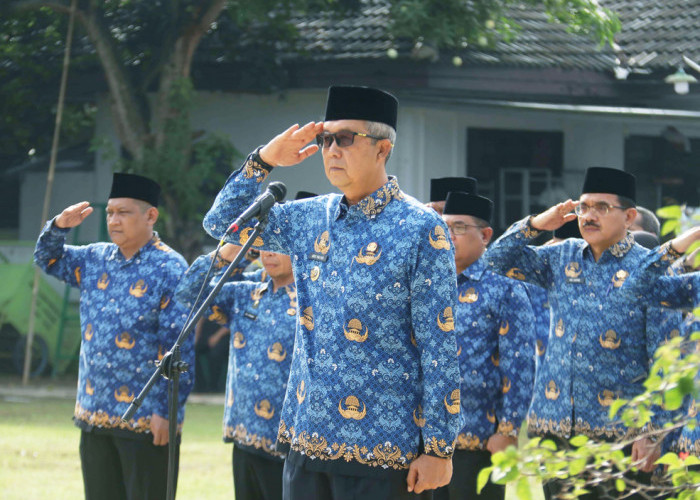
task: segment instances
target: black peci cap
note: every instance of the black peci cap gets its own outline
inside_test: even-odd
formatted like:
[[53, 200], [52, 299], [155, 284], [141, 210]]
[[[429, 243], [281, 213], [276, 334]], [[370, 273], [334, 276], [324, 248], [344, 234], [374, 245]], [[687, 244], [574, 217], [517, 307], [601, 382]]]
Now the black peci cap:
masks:
[[466, 215], [476, 217], [485, 221], [490, 224], [493, 212], [493, 202], [489, 199], [475, 194], [469, 193], [452, 191], [447, 194], [445, 206], [443, 213], [445, 215]]
[[358, 86], [331, 86], [328, 91], [325, 121], [344, 120], [349, 120], [353, 119], [384, 123], [390, 126], [396, 130], [398, 107], [398, 100], [392, 95], [384, 91], [374, 88]]
[[477, 179], [470, 177], [446, 177], [442, 178], [434, 178], [430, 180], [430, 201], [445, 201], [448, 193], [452, 191], [470, 193], [476, 193], [477, 185]]
[[602, 167], [589, 167], [586, 171], [584, 182], [581, 194], [592, 193], [605, 193], [612, 194], [624, 197], [634, 201], [636, 200], [636, 177], [630, 173], [617, 169]]
[[159, 197], [161, 189], [158, 183], [149, 178], [134, 174], [118, 173], [114, 173], [112, 185], [109, 198], [130, 198], [145, 201], [154, 206], [158, 207]]

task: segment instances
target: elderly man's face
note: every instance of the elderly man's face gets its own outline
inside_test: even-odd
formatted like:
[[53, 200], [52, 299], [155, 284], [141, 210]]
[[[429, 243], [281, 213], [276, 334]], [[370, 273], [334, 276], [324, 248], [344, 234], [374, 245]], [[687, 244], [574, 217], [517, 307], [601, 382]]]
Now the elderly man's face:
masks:
[[[582, 236], [592, 247], [606, 248], [620, 241], [625, 235], [635, 218], [637, 212], [634, 208], [627, 209], [613, 208], [620, 205], [619, 199], [615, 194], [599, 193], [587, 193], [580, 196], [580, 204], [592, 208], [578, 218], [579, 226]], [[594, 208], [602, 203], [608, 205], [607, 214], [604, 215]]]
[[[324, 163], [325, 173], [331, 184], [344, 192], [362, 190], [362, 186], [373, 186], [381, 175], [385, 175], [385, 171], [378, 166], [378, 158], [386, 148], [388, 141], [376, 141], [370, 138], [355, 135], [353, 144], [345, 147], [339, 147], [335, 140], [329, 147], [323, 147], [322, 152]], [[362, 133], [368, 133], [365, 120], [338, 120], [324, 122], [324, 133], [337, 133], [343, 131]]]

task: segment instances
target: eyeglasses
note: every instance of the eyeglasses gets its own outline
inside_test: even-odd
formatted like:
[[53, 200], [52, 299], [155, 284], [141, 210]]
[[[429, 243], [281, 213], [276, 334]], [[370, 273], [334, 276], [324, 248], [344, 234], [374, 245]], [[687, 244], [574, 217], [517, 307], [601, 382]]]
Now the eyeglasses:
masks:
[[473, 228], [483, 229], [482, 226], [463, 223], [461, 222], [456, 222], [452, 224], [447, 224], [449, 230], [452, 234], [457, 235], [462, 235], [466, 233], [469, 227], [475, 227]]
[[575, 207], [574, 211], [577, 216], [581, 216], [585, 215], [592, 210], [597, 213], [601, 216], [607, 215], [612, 208], [626, 210], [626, 207], [621, 206], [617, 206], [611, 205], [605, 202], [599, 202], [592, 205], [588, 205], [584, 203], [580, 203]]
[[385, 137], [379, 137], [368, 134], [349, 131], [339, 131], [341, 132], [334, 133], [324, 132], [316, 136], [317, 145], [322, 148], [328, 148], [332, 145], [334, 140], [339, 147], [342, 148], [350, 146], [354, 143], [355, 136], [365, 137], [377, 140], [388, 139]]

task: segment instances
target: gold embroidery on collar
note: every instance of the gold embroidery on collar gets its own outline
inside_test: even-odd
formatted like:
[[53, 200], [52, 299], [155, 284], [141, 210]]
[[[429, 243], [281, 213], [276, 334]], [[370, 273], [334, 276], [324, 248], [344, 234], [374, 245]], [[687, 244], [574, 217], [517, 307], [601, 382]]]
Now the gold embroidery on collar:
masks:
[[361, 200], [358, 204], [358, 207], [365, 215], [369, 217], [378, 215], [389, 203], [393, 199], [401, 200], [404, 196], [399, 187], [396, 178], [390, 178], [390, 180], [377, 191]]
[[610, 253], [614, 256], [620, 258], [624, 256], [633, 246], [635, 242], [634, 238], [632, 234], [628, 232], [624, 238], [610, 247]]

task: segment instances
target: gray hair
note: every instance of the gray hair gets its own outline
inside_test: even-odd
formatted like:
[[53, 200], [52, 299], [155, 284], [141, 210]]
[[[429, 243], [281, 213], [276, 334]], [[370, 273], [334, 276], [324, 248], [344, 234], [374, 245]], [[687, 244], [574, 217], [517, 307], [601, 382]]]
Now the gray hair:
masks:
[[639, 226], [645, 231], [653, 234], [658, 237], [660, 234], [660, 223], [658, 219], [654, 213], [648, 209], [641, 206], [636, 207], [640, 217]]
[[[392, 146], [395, 144], [396, 138], [396, 130], [392, 127], [387, 124], [379, 122], [367, 121], [366, 123], [367, 133], [374, 136], [378, 137], [387, 138], [391, 142]], [[393, 150], [393, 146], [387, 155], [385, 161], [385, 165], [389, 158]]]

